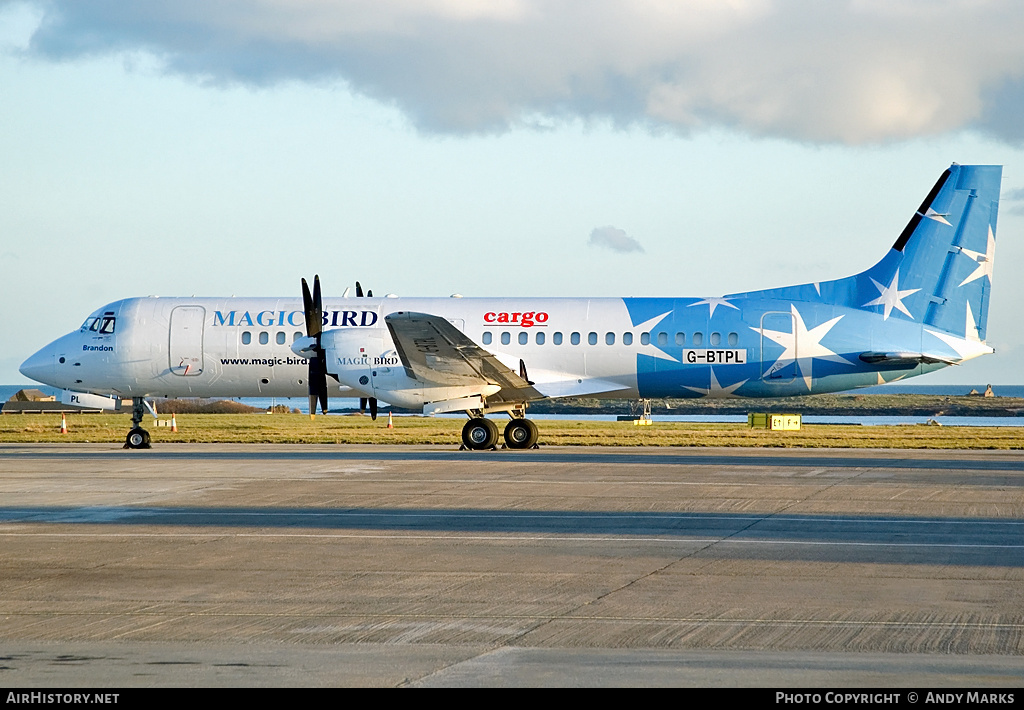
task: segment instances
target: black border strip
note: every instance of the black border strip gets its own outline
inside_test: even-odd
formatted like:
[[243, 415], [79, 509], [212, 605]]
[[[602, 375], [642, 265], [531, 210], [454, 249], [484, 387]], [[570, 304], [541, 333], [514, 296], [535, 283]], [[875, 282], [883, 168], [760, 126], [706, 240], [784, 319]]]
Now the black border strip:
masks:
[[924, 215], [951, 174], [951, 169], [946, 169], [930, 191], [918, 210], [898, 238], [892, 248], [902, 252], [908, 241]]

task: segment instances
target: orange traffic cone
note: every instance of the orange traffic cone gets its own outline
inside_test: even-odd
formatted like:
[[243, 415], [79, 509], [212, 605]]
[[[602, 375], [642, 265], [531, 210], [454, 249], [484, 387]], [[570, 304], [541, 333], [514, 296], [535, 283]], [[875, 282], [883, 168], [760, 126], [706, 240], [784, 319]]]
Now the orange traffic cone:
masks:
[[175, 433], [179, 432], [178, 431], [175, 414], [173, 413], [172, 412], [171, 427], [171, 431]]
[[60, 431], [61, 434], [67, 434], [68, 432], [66, 417], [64, 413], [62, 413], [62, 419]]
[[392, 413], [389, 410], [389, 416], [388, 421], [387, 428], [392, 429], [394, 428]]

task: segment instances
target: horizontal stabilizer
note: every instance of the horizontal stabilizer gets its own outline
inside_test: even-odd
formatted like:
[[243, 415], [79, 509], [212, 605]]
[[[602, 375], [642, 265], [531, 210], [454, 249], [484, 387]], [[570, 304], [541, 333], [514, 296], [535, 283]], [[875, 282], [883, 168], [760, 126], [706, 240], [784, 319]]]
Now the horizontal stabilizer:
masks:
[[886, 364], [896, 367], [912, 367], [922, 364], [944, 364], [948, 365], [957, 364], [955, 359], [930, 354], [907, 352], [864, 352], [859, 355], [859, 359], [870, 364]]

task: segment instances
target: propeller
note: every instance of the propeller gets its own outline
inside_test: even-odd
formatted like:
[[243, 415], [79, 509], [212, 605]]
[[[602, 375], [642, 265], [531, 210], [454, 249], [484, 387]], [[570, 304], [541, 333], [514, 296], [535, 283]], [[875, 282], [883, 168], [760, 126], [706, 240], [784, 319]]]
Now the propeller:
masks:
[[[364, 414], [367, 407], [367, 403], [369, 403], [371, 418], [374, 422], [377, 418], [378, 408], [377, 398], [360, 398], [360, 414]], [[364, 297], [364, 295], [361, 284], [357, 281], [355, 285], [356, 287], [356, 297]], [[368, 290], [366, 293], [366, 297], [372, 297], [372, 290]]]
[[328, 396], [326, 380], [326, 361], [323, 349], [321, 345], [321, 336], [323, 328], [323, 308], [320, 281], [317, 274], [314, 279], [313, 292], [311, 296], [307, 281], [302, 278], [302, 284], [306, 334], [310, 338], [314, 339], [314, 343], [311, 348], [313, 356], [309, 358], [308, 373], [309, 409], [310, 419], [315, 416], [317, 400], [319, 401], [322, 413], [326, 414], [328, 406]]

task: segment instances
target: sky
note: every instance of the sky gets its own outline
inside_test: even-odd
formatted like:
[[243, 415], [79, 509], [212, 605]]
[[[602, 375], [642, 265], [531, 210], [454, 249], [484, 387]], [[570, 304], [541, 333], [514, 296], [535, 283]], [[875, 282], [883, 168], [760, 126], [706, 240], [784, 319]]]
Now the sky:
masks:
[[884, 255], [939, 175], [951, 162], [1004, 164], [989, 340], [997, 353], [917, 380], [922, 384], [1024, 384], [1024, 334], [1015, 316], [1024, 299], [1024, 138], [1024, 6], [1016, 0], [438, 0], [13, 1], [0, 0], [0, 366], [0, 383], [28, 383], [16, 369], [33, 351], [78, 326], [94, 308], [127, 296], [298, 296], [300, 278], [320, 274], [326, 293], [339, 295], [357, 280], [379, 294], [419, 296], [706, 296], [844, 277], [869, 267]]

